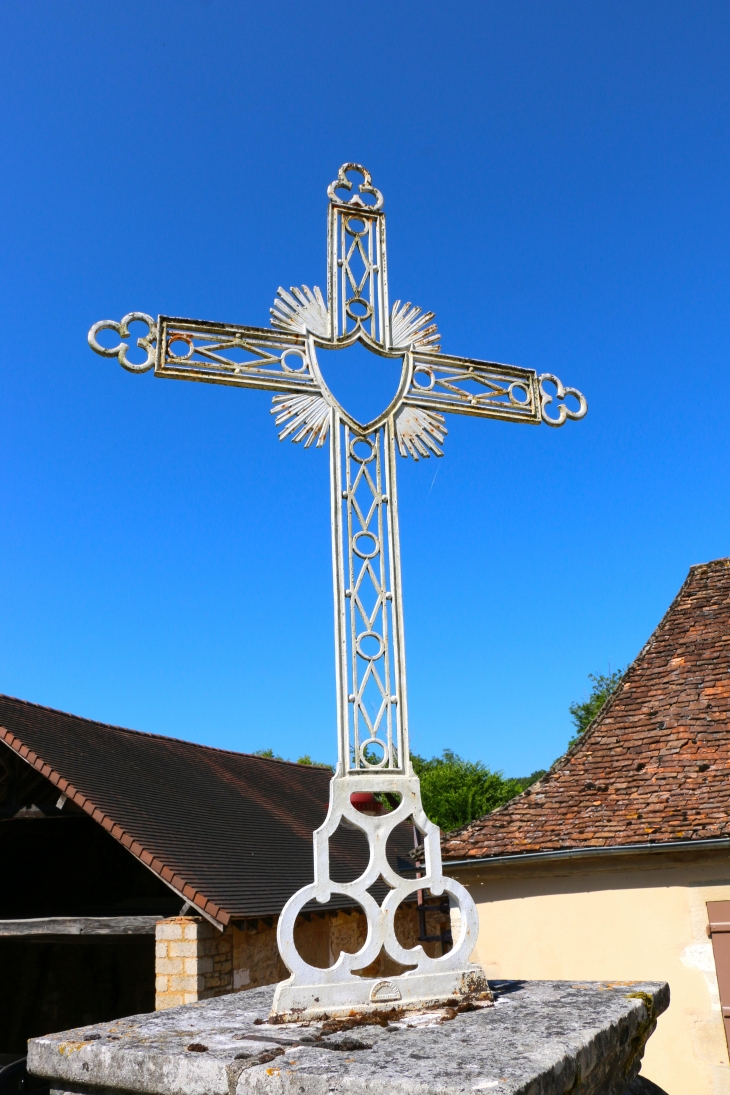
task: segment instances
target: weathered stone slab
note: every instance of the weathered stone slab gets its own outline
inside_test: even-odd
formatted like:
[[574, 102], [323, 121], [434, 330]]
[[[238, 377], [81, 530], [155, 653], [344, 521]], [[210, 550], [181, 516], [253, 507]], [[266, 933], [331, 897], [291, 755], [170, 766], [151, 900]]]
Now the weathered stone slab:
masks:
[[165, 1011], [33, 1039], [29, 1044], [28, 1070], [50, 1079], [52, 1092], [85, 1095], [327, 1095], [334, 1092], [363, 1095], [385, 1092], [401, 1095], [464, 1095], [491, 1091], [503, 1095], [621, 1095], [638, 1072], [645, 1043], [669, 1001], [668, 985], [655, 983], [496, 982], [494, 1005], [460, 1013], [447, 1009], [424, 1013], [408, 1012], [365, 1025], [349, 1020], [274, 1025], [267, 1022], [274, 987], [248, 991]]

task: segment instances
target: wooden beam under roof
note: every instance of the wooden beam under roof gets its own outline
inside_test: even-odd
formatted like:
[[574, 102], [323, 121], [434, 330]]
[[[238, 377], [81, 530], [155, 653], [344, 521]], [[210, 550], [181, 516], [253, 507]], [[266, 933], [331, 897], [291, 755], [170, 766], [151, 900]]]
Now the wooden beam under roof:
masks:
[[154, 935], [156, 922], [164, 916], [139, 915], [135, 916], [91, 917], [57, 917], [11, 920], [0, 920], [0, 937], [63, 936], [100, 936]]

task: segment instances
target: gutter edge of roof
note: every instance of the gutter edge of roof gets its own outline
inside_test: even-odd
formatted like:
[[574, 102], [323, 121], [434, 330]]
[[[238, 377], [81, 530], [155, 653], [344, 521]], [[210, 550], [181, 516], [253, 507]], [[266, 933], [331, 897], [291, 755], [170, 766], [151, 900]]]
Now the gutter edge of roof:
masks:
[[[0, 725], [0, 740], [69, 798], [103, 828], [108, 833], [183, 900], [192, 906], [218, 929], [223, 930], [231, 919], [230, 914], [200, 893], [182, 879], [104, 812], [9, 730]], [[166, 878], [163, 872], [169, 873], [170, 877]]]
[[677, 841], [550, 850], [541, 852], [519, 853], [497, 856], [486, 856], [455, 860], [442, 859], [443, 868], [454, 867], [485, 867], [491, 864], [503, 864], [521, 862], [543, 862], [555, 860], [592, 857], [606, 855], [631, 855], [656, 853], [669, 851], [730, 849], [730, 837], [724, 837], [701, 840]]

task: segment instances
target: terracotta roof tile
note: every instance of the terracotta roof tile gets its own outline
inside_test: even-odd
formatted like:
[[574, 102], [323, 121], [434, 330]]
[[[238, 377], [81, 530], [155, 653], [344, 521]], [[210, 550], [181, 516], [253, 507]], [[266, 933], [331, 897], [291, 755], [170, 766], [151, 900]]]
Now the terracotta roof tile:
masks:
[[570, 849], [730, 837], [730, 558], [692, 567], [686, 580], [662, 621], [626, 674], [622, 684], [589, 729], [542, 780], [498, 810], [444, 837], [442, 846], [445, 861]]

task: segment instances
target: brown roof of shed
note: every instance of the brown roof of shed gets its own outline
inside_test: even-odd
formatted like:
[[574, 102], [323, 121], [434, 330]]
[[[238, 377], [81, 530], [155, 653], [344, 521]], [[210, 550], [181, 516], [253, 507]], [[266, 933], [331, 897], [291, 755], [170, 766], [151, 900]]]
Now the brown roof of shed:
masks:
[[[312, 833], [323, 821], [328, 807], [330, 770], [218, 749], [96, 722], [10, 697], [0, 695], [0, 741], [4, 742], [106, 829], [118, 841], [201, 911], [223, 924], [236, 917], [253, 917], [277, 914], [290, 896], [313, 879]], [[367, 855], [351, 840], [331, 841], [332, 879], [356, 877], [367, 865]]]
[[627, 672], [619, 688], [589, 729], [543, 779], [502, 807], [442, 839], [445, 861], [578, 849], [730, 838], [730, 559], [721, 559], [694, 567], [658, 627]]

